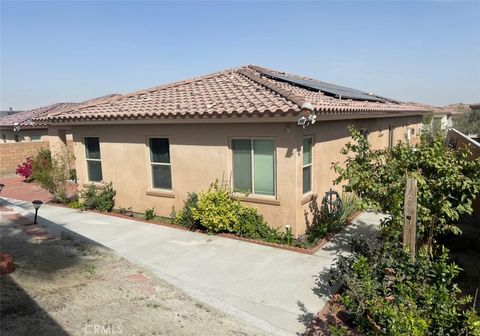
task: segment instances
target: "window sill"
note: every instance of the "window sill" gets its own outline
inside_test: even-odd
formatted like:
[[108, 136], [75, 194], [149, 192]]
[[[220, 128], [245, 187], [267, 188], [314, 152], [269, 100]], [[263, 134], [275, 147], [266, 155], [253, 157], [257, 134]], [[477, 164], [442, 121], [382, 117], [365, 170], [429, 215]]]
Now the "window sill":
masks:
[[96, 189], [102, 189], [104, 188], [106, 184], [102, 182], [87, 182], [89, 183], [84, 183], [83, 186], [84, 188], [88, 188], [93, 184]]
[[149, 190], [147, 192], [146, 190], [146, 195], [158, 197], [171, 198], [175, 198], [175, 194], [171, 191], [150, 190]]
[[312, 193], [305, 195], [302, 199], [301, 204], [303, 205], [310, 202], [315, 199], [317, 198], [317, 194], [313, 193]]
[[271, 205], [280, 206], [280, 201], [277, 200], [272, 198], [264, 198], [253, 196], [246, 196], [234, 195], [234, 198], [240, 201], [245, 202], [255, 203]]

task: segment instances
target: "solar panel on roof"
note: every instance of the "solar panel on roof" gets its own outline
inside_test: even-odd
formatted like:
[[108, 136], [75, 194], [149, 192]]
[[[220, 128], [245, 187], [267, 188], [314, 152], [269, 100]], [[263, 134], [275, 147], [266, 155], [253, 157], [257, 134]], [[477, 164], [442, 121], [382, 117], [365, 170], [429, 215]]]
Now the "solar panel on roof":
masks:
[[283, 74], [261, 71], [262, 74], [266, 75], [271, 78], [282, 81], [287, 82], [291, 84], [300, 86], [309, 89], [320, 91], [326, 94], [348, 99], [367, 101], [382, 102], [396, 102], [393, 100], [389, 99], [358, 90], [333, 84], [328, 83], [317, 80], [300, 78]]

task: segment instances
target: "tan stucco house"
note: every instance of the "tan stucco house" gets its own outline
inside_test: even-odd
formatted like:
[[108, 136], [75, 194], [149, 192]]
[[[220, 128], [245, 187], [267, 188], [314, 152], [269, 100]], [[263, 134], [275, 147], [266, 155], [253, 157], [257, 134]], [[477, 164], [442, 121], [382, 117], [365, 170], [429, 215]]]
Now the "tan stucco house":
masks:
[[363, 129], [371, 144], [376, 148], [387, 147], [400, 140], [415, 141], [420, 130], [422, 115], [428, 111], [415, 105], [402, 103], [360, 91], [254, 66], [245, 66], [204, 76], [76, 106], [68, 112], [55, 112], [38, 119], [56, 130], [72, 129], [78, 179], [82, 187], [112, 181], [117, 192], [116, 207], [132, 207], [134, 211], [142, 212], [154, 206], [158, 215], [169, 216], [173, 208], [180, 209], [188, 192], [206, 190], [211, 182], [216, 180], [234, 191], [246, 192], [247, 196], [237, 193], [244, 203], [258, 209], [270, 226], [283, 229], [287, 225], [291, 226], [295, 235], [303, 234], [311, 218], [311, 203], [318, 194], [319, 199], [331, 188], [335, 176], [330, 163], [344, 160], [339, 151], [349, 139], [348, 124]]

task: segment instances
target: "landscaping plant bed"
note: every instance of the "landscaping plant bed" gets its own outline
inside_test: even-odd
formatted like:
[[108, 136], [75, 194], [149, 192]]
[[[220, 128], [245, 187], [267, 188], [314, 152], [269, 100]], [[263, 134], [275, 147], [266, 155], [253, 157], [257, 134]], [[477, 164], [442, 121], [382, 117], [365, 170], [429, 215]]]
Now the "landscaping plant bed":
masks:
[[[146, 223], [164, 226], [177, 229], [199, 233], [207, 235], [214, 235], [230, 239], [233, 239], [270, 247], [306, 254], [312, 255], [315, 253], [327, 243], [339, 232], [351, 223], [361, 212], [359, 211], [354, 212], [348, 219], [348, 224], [333, 232], [328, 233], [315, 244], [309, 247], [294, 246], [294, 244], [290, 245], [275, 243], [243, 237], [230, 233], [223, 232], [215, 234], [199, 228], [190, 228], [176, 224], [166, 222], [170, 219], [164, 217], [156, 216], [157, 220], [146, 220], [143, 214], [132, 211], [131, 215], [127, 215], [116, 212], [103, 212], [96, 210], [91, 210], [77, 209], [81, 211], [88, 211], [120, 218], [134, 220]], [[69, 208], [68, 206], [56, 203], [52, 204]]]

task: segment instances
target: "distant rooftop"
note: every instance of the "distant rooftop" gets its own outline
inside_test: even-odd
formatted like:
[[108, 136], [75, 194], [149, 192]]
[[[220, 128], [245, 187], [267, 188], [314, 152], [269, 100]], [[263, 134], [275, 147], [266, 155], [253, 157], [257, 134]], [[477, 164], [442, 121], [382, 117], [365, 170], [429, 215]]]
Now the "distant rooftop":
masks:
[[110, 95], [104, 96], [79, 103], [67, 103], [61, 102], [25, 111], [19, 111], [12, 113], [10, 113], [14, 111], [6, 111], [6, 114], [0, 116], [0, 127], [12, 127], [17, 125], [21, 127], [31, 127], [38, 126], [36, 122], [32, 119], [44, 116], [50, 113], [68, 112], [70, 110], [75, 106], [96, 101], [98, 99], [103, 99], [111, 97], [118, 96], [118, 94], [112, 94]]

